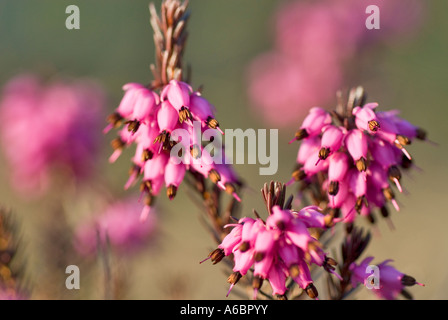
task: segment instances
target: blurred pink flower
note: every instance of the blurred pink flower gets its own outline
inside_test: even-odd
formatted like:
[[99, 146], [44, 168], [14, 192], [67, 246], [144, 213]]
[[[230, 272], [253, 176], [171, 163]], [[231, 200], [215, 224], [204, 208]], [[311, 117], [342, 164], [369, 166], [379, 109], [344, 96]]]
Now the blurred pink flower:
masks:
[[377, 111], [378, 103], [367, 103], [353, 108], [352, 112], [348, 117], [336, 111], [331, 113], [321, 108], [315, 107], [311, 109], [291, 142], [298, 140], [302, 142], [297, 155], [297, 168], [286, 185], [290, 185], [297, 181], [311, 182], [319, 172], [326, 179], [322, 187], [326, 190], [329, 201], [328, 206], [337, 215], [342, 212], [343, 222], [351, 224], [357, 216], [356, 212], [371, 219], [375, 208], [380, 209], [382, 215], [386, 218], [390, 215], [386, 206], [389, 201], [398, 212], [399, 208], [391, 184], [395, 185], [398, 191], [402, 194], [403, 190], [401, 185], [402, 171], [413, 168], [412, 157], [405, 148], [415, 140], [427, 140], [426, 132], [422, 129], [401, 118], [398, 110], [386, 111]]
[[[248, 94], [255, 112], [270, 125], [287, 126], [295, 124], [297, 120], [302, 118], [310, 105], [322, 105], [330, 101], [344, 84], [343, 80], [351, 63], [355, 63], [359, 53], [380, 43], [395, 44], [406, 35], [412, 35], [421, 23], [424, 4], [417, 0], [401, 0], [387, 1], [373, 0], [368, 3], [354, 0], [335, 1], [325, 0], [323, 1], [291, 1], [281, 5], [275, 15], [274, 31], [274, 47], [269, 51], [255, 58], [248, 68]], [[368, 5], [377, 5], [380, 10], [380, 30], [368, 30], [364, 24], [368, 15], [366, 9]]]
[[109, 205], [103, 212], [91, 219], [80, 224], [76, 230], [74, 240], [74, 245], [77, 251], [81, 254], [87, 256], [97, 253], [98, 241], [104, 246], [108, 240], [112, 248], [116, 249], [123, 253], [132, 253], [146, 244], [153, 235], [156, 229], [157, 221], [156, 213], [154, 209], [149, 211], [145, 221], [141, 221], [140, 216], [142, 209], [136, 198], [133, 198], [116, 202]]
[[103, 119], [102, 110], [105, 102], [105, 98], [101, 88], [94, 82], [86, 80], [70, 82], [60, 81], [44, 85], [39, 77], [32, 75], [21, 75], [12, 79], [4, 87], [0, 104], [0, 120], [2, 124], [0, 131], [0, 138], [3, 146], [3, 150], [11, 170], [10, 176], [13, 187], [24, 195], [41, 195], [50, 188], [51, 174], [56, 168], [68, 171], [70, 176], [78, 180], [89, 176], [92, 171], [95, 157], [99, 149], [100, 127]]
[[0, 288], [0, 301], [4, 301], [21, 300], [28, 300], [29, 298], [24, 294], [17, 292], [14, 290], [8, 292], [8, 290], [1, 290]]

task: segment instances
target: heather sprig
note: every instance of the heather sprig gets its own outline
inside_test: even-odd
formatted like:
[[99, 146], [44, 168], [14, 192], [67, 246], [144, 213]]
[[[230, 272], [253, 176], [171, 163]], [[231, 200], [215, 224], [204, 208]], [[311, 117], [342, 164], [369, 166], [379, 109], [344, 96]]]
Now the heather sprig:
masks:
[[317, 206], [305, 207], [298, 211], [291, 209], [292, 197], [285, 199], [286, 190], [283, 184], [275, 182], [266, 185], [261, 190], [269, 216], [263, 220], [258, 213], [254, 211], [255, 218], [244, 217], [224, 227], [232, 227], [231, 231], [203, 262], [210, 259], [215, 264], [221, 261], [224, 257], [231, 256], [234, 262], [233, 271], [227, 281], [231, 284], [227, 296], [234, 286], [245, 276], [250, 272], [252, 274], [253, 298], [255, 299], [265, 280], [269, 282], [273, 295], [280, 299], [287, 299], [288, 289], [288, 283], [291, 278], [310, 298], [317, 299], [318, 295], [310, 270], [312, 265], [320, 267], [339, 278], [339, 276], [335, 271], [336, 261], [327, 256], [315, 234], [314, 229], [329, 229], [329, 221]]
[[[154, 4], [150, 3], [151, 24], [154, 31], [154, 40], [156, 51], [156, 63], [150, 65], [154, 78], [148, 85], [129, 83], [122, 87], [125, 93], [116, 111], [107, 118], [109, 123], [104, 132], [108, 132], [113, 128], [119, 129], [118, 136], [111, 144], [114, 150], [109, 162], [115, 162], [124, 149], [136, 145], [136, 150], [132, 162], [129, 179], [125, 185], [126, 190], [141, 180], [140, 188], [145, 204], [140, 219], [145, 220], [156, 198], [165, 186], [168, 199], [173, 200], [186, 175], [191, 175], [196, 179], [200, 177], [208, 179], [219, 188], [240, 201], [237, 191], [242, 182], [230, 165], [211, 162], [211, 155], [197, 139], [194, 122], [199, 123], [200, 134], [210, 129], [223, 134], [215, 115], [217, 109], [202, 95], [201, 88], [195, 90], [184, 75], [182, 58], [185, 48], [187, 36], [186, 27], [189, 18], [188, 1], [164, 0], [161, 6], [161, 16], [157, 14]], [[191, 138], [187, 142], [175, 135], [177, 129], [185, 130]], [[182, 145], [182, 154], [172, 151], [178, 144]], [[180, 156], [182, 161], [178, 162]]]
[[365, 216], [372, 222], [374, 221], [374, 211], [378, 210], [385, 219], [390, 215], [388, 207], [389, 202], [398, 211], [400, 210], [396, 198], [396, 192], [403, 193], [402, 172], [414, 168], [413, 159], [407, 149], [414, 140], [426, 140], [426, 131], [401, 118], [398, 110], [382, 111], [378, 103], [367, 103], [365, 91], [361, 86], [350, 91], [347, 103], [343, 103], [340, 93], [338, 106], [330, 112], [320, 107], [312, 108], [300, 127], [291, 143], [297, 140], [301, 142], [297, 158], [297, 167], [287, 185], [299, 181], [303, 182], [301, 190], [309, 190], [314, 203], [321, 205], [337, 219], [351, 225], [358, 215]]

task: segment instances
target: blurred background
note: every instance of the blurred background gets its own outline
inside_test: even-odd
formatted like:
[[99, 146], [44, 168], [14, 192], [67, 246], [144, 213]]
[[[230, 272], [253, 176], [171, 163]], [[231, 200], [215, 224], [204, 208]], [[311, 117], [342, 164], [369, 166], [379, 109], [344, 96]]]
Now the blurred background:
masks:
[[[272, 180], [287, 181], [294, 166], [298, 144], [287, 145], [309, 108], [318, 104], [330, 110], [336, 104], [336, 90], [346, 91], [353, 86], [364, 85], [370, 101], [378, 101], [382, 110], [399, 108], [404, 118], [428, 131], [430, 140], [439, 145], [419, 141], [408, 148], [421, 171], [416, 170], [403, 178], [407, 194], [398, 196], [402, 211], [391, 215], [396, 230], [391, 230], [382, 219], [377, 225], [378, 232], [367, 251], [378, 262], [392, 258], [396, 268], [426, 284], [425, 288], [415, 287], [410, 290], [416, 299], [448, 299], [448, 272], [445, 265], [448, 261], [446, 228], [448, 224], [444, 200], [448, 175], [446, 168], [448, 126], [446, 125], [448, 93], [448, 21], [445, 16], [448, 6], [445, 0], [421, 1], [388, 0], [388, 6], [379, 1], [339, 1], [345, 5], [336, 10], [326, 10], [329, 1], [317, 1], [323, 14], [316, 14], [310, 5], [297, 7], [302, 1], [244, 0], [209, 1], [191, 0], [190, 7], [189, 37], [184, 61], [192, 66], [193, 87], [204, 85], [204, 96], [217, 107], [217, 116], [222, 128], [279, 128], [279, 170], [275, 176], [259, 176], [259, 165], [235, 165], [248, 187], [243, 194], [242, 215], [251, 215], [253, 207], [262, 213], [264, 207], [259, 190], [265, 182]], [[88, 128], [98, 141], [94, 164], [88, 179], [73, 184], [62, 167], [45, 193], [38, 195], [14, 189], [7, 153], [19, 154], [20, 150], [7, 151], [7, 144], [15, 145], [14, 137], [3, 141], [0, 163], [0, 205], [11, 211], [17, 226], [17, 263], [21, 264], [25, 286], [30, 288], [32, 299], [104, 299], [105, 259], [109, 263], [115, 298], [138, 299], [224, 299], [228, 288], [222, 267], [199, 263], [216, 245], [199, 220], [200, 210], [185, 192], [186, 186], [181, 186], [176, 199], [170, 202], [162, 195], [158, 201], [154, 227], [144, 246], [133, 252], [127, 249], [104, 256], [83, 256], [73, 247], [73, 231], [80, 225], [99, 214], [114, 200], [138, 199], [138, 186], [126, 191], [122, 188], [127, 179], [132, 152], [125, 152], [115, 164], [109, 164], [111, 133], [103, 135], [106, 116], [116, 108], [122, 97], [122, 85], [129, 82], [149, 83], [153, 78], [148, 66], [155, 61], [147, 0], [124, 1], [120, 0], [75, 1], [55, 0], [1, 0], [0, 5], [0, 84], [2, 88], [14, 77], [21, 74], [35, 74], [48, 81], [67, 78], [71, 83], [85, 79], [94, 83], [104, 107], [95, 114], [100, 120], [90, 124]], [[30, 133], [24, 146], [31, 148], [41, 135], [59, 135], [51, 121], [44, 127], [39, 125], [40, 119], [37, 113], [29, 123]], [[381, 4], [382, 29], [368, 31], [365, 26], [367, 4]], [[78, 265], [81, 271], [81, 289], [70, 291], [65, 288], [65, 266]], [[66, 7], [72, 4], [80, 6], [81, 30], [66, 30]], [[73, 125], [83, 129], [91, 107], [88, 102], [77, 116]], [[14, 120], [13, 116], [4, 116], [2, 126]], [[332, 45], [322, 46], [324, 37], [330, 37]], [[52, 114], [57, 120], [61, 116], [56, 106]], [[299, 97], [289, 97], [296, 85]], [[365, 290], [359, 295], [365, 298], [374, 298]], [[335, 32], [332, 22], [345, 29]], [[297, 50], [298, 56], [289, 55], [286, 50]], [[36, 158], [29, 158], [23, 165], [31, 165]]]

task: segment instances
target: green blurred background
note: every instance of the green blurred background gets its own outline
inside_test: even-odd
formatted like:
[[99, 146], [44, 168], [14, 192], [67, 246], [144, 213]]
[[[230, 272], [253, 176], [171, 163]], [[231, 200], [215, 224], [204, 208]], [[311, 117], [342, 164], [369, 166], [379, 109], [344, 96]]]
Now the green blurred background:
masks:
[[[383, 220], [378, 225], [381, 235], [371, 243], [367, 253], [377, 256], [376, 262], [391, 258], [397, 268], [426, 284], [425, 288], [415, 287], [410, 290], [416, 299], [448, 299], [447, 245], [446, 184], [448, 179], [446, 142], [448, 127], [446, 123], [448, 94], [448, 21], [446, 17], [448, 2], [444, 0], [427, 1], [424, 24], [412, 38], [391, 47], [383, 46], [374, 47], [351, 72], [356, 75], [343, 89], [360, 84], [384, 109], [401, 108], [403, 117], [428, 130], [430, 139], [440, 144], [436, 147], [426, 143], [416, 143], [409, 148], [422, 172], [415, 171], [403, 182], [410, 194], [400, 196], [401, 212], [392, 214], [396, 230], [391, 231]], [[109, 113], [116, 107], [122, 96], [121, 86], [128, 82], [148, 83], [152, 78], [149, 67], [154, 55], [147, 0], [120, 1], [114, 0], [79, 1], [51, 0], [0, 0], [0, 85], [18, 73], [31, 71], [45, 75], [60, 73], [66, 76], [95, 78], [102, 83], [109, 97]], [[189, 25], [189, 39], [184, 60], [192, 66], [194, 86], [205, 84], [204, 94], [218, 109], [217, 116], [223, 128], [270, 128], [250, 110], [246, 89], [246, 71], [249, 63], [259, 54], [272, 46], [271, 17], [281, 1], [265, 0], [233, 0], [219, 1], [191, 0], [192, 16]], [[181, 190], [174, 202], [160, 201], [160, 234], [156, 243], [133, 258], [115, 257], [127, 282], [125, 299], [223, 299], [227, 290], [226, 275], [219, 266], [197, 264], [216, 245], [198, 220], [199, 210]], [[1, 169], [0, 176], [3, 182], [0, 188], [0, 203], [13, 209], [20, 224], [27, 276], [32, 285], [34, 298], [76, 298], [102, 299], [102, 287], [96, 280], [101, 277], [101, 267], [97, 266], [85, 278], [81, 267], [81, 290], [73, 293], [63, 289], [65, 272], [62, 266], [55, 277], [46, 271], [53, 258], [42, 253], [45, 249], [43, 239], [47, 227], [53, 223], [48, 211], [55, 206], [54, 199], [25, 201], [14, 193], [8, 185], [7, 170]], [[280, 129], [279, 170], [275, 177], [258, 176], [258, 165], [240, 165], [235, 167], [254, 191], [246, 191], [244, 195], [243, 214], [250, 215], [253, 208], [263, 212], [263, 205], [258, 191], [266, 180], [288, 181], [297, 150], [297, 145], [287, 145], [296, 128]], [[117, 197], [132, 194], [123, 190], [131, 154], [127, 153], [114, 164], [108, 164], [110, 134], [104, 138], [104, 152], [98, 169], [108, 189]], [[78, 5], [81, 11], [81, 30], [68, 31], [65, 27], [65, 8], [72, 3]], [[70, 217], [70, 222], [77, 222], [87, 209], [75, 199], [70, 199], [67, 211], [79, 216]], [[0, 164], [5, 168], [3, 157]]]

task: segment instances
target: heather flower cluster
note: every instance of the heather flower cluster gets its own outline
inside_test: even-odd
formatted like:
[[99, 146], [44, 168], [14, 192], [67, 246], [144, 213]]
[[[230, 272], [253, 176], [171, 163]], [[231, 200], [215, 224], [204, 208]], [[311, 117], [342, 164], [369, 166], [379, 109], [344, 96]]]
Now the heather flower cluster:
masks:
[[[330, 101], [336, 92], [350, 76], [350, 72], [361, 52], [370, 52], [384, 42], [389, 46], [394, 45], [417, 28], [425, 5], [419, 0], [399, 0], [387, 1], [373, 0], [366, 2], [355, 0], [344, 0], [340, 1], [324, 0], [322, 1], [288, 1], [281, 5], [274, 16], [274, 40], [273, 48], [255, 58], [248, 70], [249, 95], [255, 112], [267, 123], [279, 126], [287, 126], [294, 125], [294, 119], [302, 119], [310, 105], [323, 105]], [[379, 30], [368, 30], [365, 26], [367, 5], [377, 5], [381, 13], [381, 26]]]
[[[198, 91], [194, 91], [190, 85], [184, 82], [172, 79], [167, 85], [162, 88], [160, 96], [152, 89], [136, 83], [130, 83], [124, 86], [125, 94], [118, 108], [108, 119], [110, 123], [106, 128], [105, 133], [114, 127], [121, 128], [117, 138], [111, 142], [114, 152], [110, 158], [111, 162], [115, 162], [125, 148], [135, 144], [136, 150], [132, 160], [133, 164], [125, 188], [129, 189], [141, 177], [140, 190], [145, 196], [145, 206], [142, 213], [143, 221], [150, 210], [154, 197], [158, 195], [165, 185], [167, 195], [170, 200], [174, 198], [181, 183], [187, 171], [197, 174], [209, 179], [223, 190], [239, 199], [235, 191], [239, 180], [232, 167], [226, 164], [217, 164], [212, 161], [210, 153], [202, 145], [201, 141], [197, 139], [194, 129], [193, 121], [201, 122], [201, 133], [208, 129], [215, 129], [222, 132], [215, 117], [215, 107]], [[190, 141], [185, 141], [172, 137], [172, 133], [177, 129], [185, 130], [189, 133]], [[184, 145], [178, 150], [189, 150], [184, 154], [180, 155], [172, 150], [177, 143]]]
[[[377, 111], [378, 103], [365, 103], [362, 99], [355, 101], [355, 107], [350, 107], [344, 110], [330, 112], [318, 107], [312, 108], [291, 142], [298, 140], [302, 141], [297, 156], [297, 170], [293, 172], [292, 178], [287, 184], [291, 184], [297, 181], [303, 181], [305, 185], [314, 183], [318, 177], [323, 179], [319, 186], [326, 194], [327, 205], [334, 217], [350, 224], [356, 219], [357, 213], [373, 220], [373, 211], [378, 208], [385, 218], [389, 215], [387, 204], [391, 203], [398, 212], [399, 208], [395, 196], [396, 191], [403, 192], [402, 183], [402, 171], [413, 167], [412, 159], [406, 148], [415, 139], [426, 140], [426, 135], [423, 130], [400, 117], [398, 111]], [[363, 94], [362, 88], [358, 88], [358, 93]]]
[[0, 105], [0, 120], [2, 124], [0, 131], [0, 136], [4, 153], [11, 170], [10, 176], [13, 187], [24, 195], [42, 195], [50, 188], [52, 177], [56, 170], [64, 170], [74, 182], [88, 178], [93, 171], [96, 158], [100, 149], [100, 136], [96, 130], [102, 123], [105, 98], [103, 91], [97, 84], [86, 80], [69, 81], [61, 80], [45, 83], [37, 76], [30, 74], [17, 76], [8, 82], [3, 89]]
[[234, 261], [233, 272], [227, 280], [231, 284], [228, 294], [239, 280], [251, 270], [253, 275], [254, 300], [265, 279], [268, 281], [272, 289], [272, 294], [286, 300], [287, 280], [290, 278], [312, 298], [317, 298], [318, 292], [311, 277], [310, 268], [314, 264], [339, 277], [334, 268], [336, 262], [327, 256], [322, 249], [322, 245], [316, 238], [311, 229], [326, 229], [331, 226], [331, 221], [315, 206], [310, 206], [297, 211], [275, 204], [269, 209], [270, 214], [265, 221], [257, 215], [256, 219], [246, 217], [239, 219], [237, 223], [224, 226], [233, 228], [230, 233], [226, 236], [216, 250], [212, 251], [206, 260], [211, 259], [214, 264], [218, 263], [226, 256], [232, 256]]

